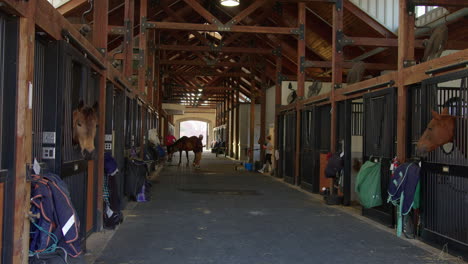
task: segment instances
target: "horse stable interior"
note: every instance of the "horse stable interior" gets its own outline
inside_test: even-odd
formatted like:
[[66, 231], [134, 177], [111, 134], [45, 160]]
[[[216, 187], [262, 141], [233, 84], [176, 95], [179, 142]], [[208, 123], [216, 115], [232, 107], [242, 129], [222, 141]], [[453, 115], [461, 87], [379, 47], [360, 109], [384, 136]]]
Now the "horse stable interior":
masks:
[[[392, 160], [396, 157], [400, 163], [415, 162], [421, 165], [421, 203], [410, 219], [415, 227], [415, 240], [439, 250], [447, 249], [454, 256], [468, 261], [468, 59], [468, 0], [114, 0], [0, 0], [0, 263], [28, 263], [32, 213], [30, 200], [33, 164], [37, 164], [62, 178], [68, 187], [71, 199], [81, 224], [78, 231], [84, 252], [93, 251], [87, 243], [94, 234], [102, 232], [105, 209], [103, 194], [105, 153], [112, 153], [120, 172], [125, 172], [128, 158], [134, 151], [142, 158], [148, 139], [148, 130], [155, 129], [161, 139], [173, 133], [178, 139], [183, 121], [195, 120], [207, 122], [206, 143], [209, 149], [217, 144], [215, 162], [248, 163], [252, 165], [264, 161], [266, 137], [270, 134], [274, 148], [272, 174], [265, 177], [316, 197], [339, 184], [340, 208], [352, 208], [365, 218], [393, 232], [398, 223], [398, 210], [387, 202]], [[354, 187], [360, 166], [368, 160], [381, 163], [382, 205], [368, 209], [361, 207]], [[75, 110], [84, 106], [95, 111], [94, 119], [85, 121], [96, 134], [85, 143], [75, 141]], [[324, 177], [328, 153], [342, 153], [344, 165], [340, 184]], [[448, 115], [455, 116], [453, 129], [443, 132], [445, 125], [435, 128], [432, 122]], [[122, 210], [129, 203], [122, 186], [117, 192], [122, 202]], [[451, 132], [450, 143], [437, 144], [438, 138]], [[172, 170], [166, 162], [160, 161], [162, 172]], [[421, 155], [420, 150], [429, 150], [429, 144], [435, 145], [427, 155]], [[260, 173], [243, 171], [237, 173], [255, 176]], [[427, 136], [433, 129], [442, 134]], [[220, 261], [219, 263], [253, 263], [249, 262]], [[125, 173], [121, 173], [119, 181], [125, 182]], [[393, 263], [407, 263], [403, 258]], [[165, 188], [163, 180], [157, 188]], [[291, 260], [284, 263], [304, 263]]]

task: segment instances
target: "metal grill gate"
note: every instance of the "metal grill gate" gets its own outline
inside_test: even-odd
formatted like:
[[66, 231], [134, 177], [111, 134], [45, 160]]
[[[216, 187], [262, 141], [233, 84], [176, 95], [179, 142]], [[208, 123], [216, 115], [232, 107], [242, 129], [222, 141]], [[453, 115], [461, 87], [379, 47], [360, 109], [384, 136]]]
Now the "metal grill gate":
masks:
[[285, 144], [284, 137], [284, 116], [283, 114], [279, 114], [276, 118], [277, 118], [278, 128], [277, 127], [278, 130], [276, 134], [278, 147], [277, 145], [277, 147], [279, 154], [279, 160], [277, 160], [277, 169], [276, 174], [275, 172], [276, 177], [281, 178], [283, 177], [284, 165], [284, 142]]
[[423, 81], [422, 86], [411, 89], [410, 114], [412, 126], [410, 135], [412, 144], [409, 150], [411, 157], [416, 157], [415, 146], [430, 120], [432, 119], [431, 110], [441, 112], [443, 108], [447, 107], [450, 114], [457, 117], [456, 129], [453, 144], [448, 144], [433, 151], [422, 161], [421, 190], [421, 235], [424, 240], [442, 245], [447, 244], [450, 252], [455, 251], [457, 255], [461, 255], [468, 260], [468, 131], [468, 70], [462, 71], [448, 74]]
[[394, 212], [393, 205], [386, 202], [388, 196], [387, 191], [389, 181], [391, 176], [390, 169], [390, 163], [395, 154], [396, 146], [395, 147], [396, 137], [396, 88], [388, 88], [386, 89], [370, 93], [364, 95], [364, 116], [363, 151], [363, 162], [372, 158], [373, 161], [381, 162], [382, 166], [381, 173], [381, 190], [383, 205], [378, 207], [367, 209], [363, 209], [363, 215], [370, 217], [386, 225], [390, 226], [394, 226]]
[[116, 174], [119, 178], [117, 179], [118, 187], [118, 195], [120, 199], [121, 203], [121, 209], [124, 209], [126, 205], [126, 200], [124, 199], [125, 189], [124, 181], [125, 177], [125, 144], [126, 139], [125, 128], [127, 108], [125, 92], [120, 90], [116, 89], [114, 94], [113, 117], [114, 133], [113, 137], [114, 141], [114, 146], [113, 150], [115, 159], [118, 165], [120, 173]]
[[[37, 41], [36, 46], [38, 50], [35, 59], [35, 94], [48, 96], [36, 97], [33, 107], [34, 123], [33, 154], [47, 164], [49, 170], [61, 176], [68, 186], [72, 202], [80, 220], [80, 236], [84, 241], [88, 233], [94, 231], [96, 220], [94, 213], [97, 205], [95, 197], [97, 177], [97, 166], [88, 168], [88, 161], [83, 159], [80, 149], [72, 144], [72, 111], [77, 108], [80, 99], [87, 105], [92, 105], [99, 98], [99, 77], [91, 68], [89, 63], [83, 55], [64, 41], [48, 42]], [[99, 146], [96, 138], [95, 147]]]
[[302, 113], [301, 140], [301, 160], [300, 171], [302, 180], [301, 185], [303, 188], [313, 192], [319, 192], [320, 186], [320, 153], [327, 153], [330, 151], [331, 121], [330, 111], [332, 107], [329, 105], [325, 105], [321, 106], [310, 106], [305, 108]]
[[[343, 185], [343, 205], [350, 205], [351, 199], [351, 157], [352, 135], [354, 135], [355, 127], [362, 123], [362, 119], [360, 119], [354, 115], [354, 104], [350, 100], [337, 102], [337, 142], [335, 151], [344, 153], [343, 160], [344, 158], [344, 165], [343, 172], [344, 170]], [[360, 130], [362, 131], [362, 127]]]
[[15, 197], [14, 193], [15, 179], [15, 131], [17, 91], [17, 66], [18, 48], [18, 21], [16, 17], [13, 17], [0, 12], [0, 263], [12, 263], [13, 248], [14, 240], [13, 242], [14, 210], [14, 205]]
[[301, 135], [301, 167], [300, 171], [301, 175], [301, 187], [312, 192], [319, 192], [319, 153], [317, 149], [318, 140], [317, 139], [318, 129], [316, 120], [317, 116], [316, 107], [313, 105], [305, 108], [302, 111], [301, 120], [302, 118]]
[[295, 180], [295, 164], [296, 138], [296, 111], [291, 111], [284, 114], [284, 145], [283, 166], [284, 164], [283, 176], [284, 180], [289, 183], [294, 184]]

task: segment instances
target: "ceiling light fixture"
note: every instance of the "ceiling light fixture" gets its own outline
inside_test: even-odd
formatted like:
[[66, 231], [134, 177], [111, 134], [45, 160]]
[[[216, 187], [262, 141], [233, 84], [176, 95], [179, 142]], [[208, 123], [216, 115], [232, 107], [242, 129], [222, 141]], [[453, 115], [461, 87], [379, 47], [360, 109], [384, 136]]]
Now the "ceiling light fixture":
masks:
[[241, 0], [222, 0], [220, 1], [221, 5], [230, 7], [237, 6], [239, 5], [239, 1]]

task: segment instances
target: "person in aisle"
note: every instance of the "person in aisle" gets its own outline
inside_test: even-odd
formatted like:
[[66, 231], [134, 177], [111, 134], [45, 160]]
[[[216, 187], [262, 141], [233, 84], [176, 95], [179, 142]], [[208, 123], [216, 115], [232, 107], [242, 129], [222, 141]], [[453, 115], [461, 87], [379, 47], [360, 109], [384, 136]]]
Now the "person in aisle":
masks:
[[203, 150], [204, 146], [202, 142], [203, 138], [203, 136], [201, 133], [198, 138], [198, 140], [197, 144], [194, 149], [195, 156], [194, 160], [193, 165], [195, 168], [200, 168], [200, 163]]
[[[176, 141], [176, 139], [174, 135], [172, 135], [172, 132], [168, 132], [168, 134], [165, 139], [165, 142], [166, 148], [170, 149], [168, 148], [173, 145]], [[171, 162], [172, 160], [172, 153], [169, 154], [169, 150], [168, 153], [168, 161]]]
[[270, 171], [270, 169], [272, 166], [272, 162], [271, 160], [273, 152], [273, 145], [271, 142], [271, 137], [269, 134], [266, 138], [265, 143], [262, 147], [264, 150], [265, 148], [265, 159], [263, 167], [257, 172], [264, 173], [267, 166], [268, 164], [268, 170], [266, 171]]

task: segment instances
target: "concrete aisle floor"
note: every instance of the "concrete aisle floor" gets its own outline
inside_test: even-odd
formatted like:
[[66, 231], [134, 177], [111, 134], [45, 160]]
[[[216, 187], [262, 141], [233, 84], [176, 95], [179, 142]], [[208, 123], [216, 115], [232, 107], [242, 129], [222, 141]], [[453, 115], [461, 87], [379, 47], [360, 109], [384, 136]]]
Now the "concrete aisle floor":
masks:
[[[245, 264], [350, 263], [448, 263], [438, 261], [438, 257], [370, 224], [344, 212], [328, 206], [307, 194], [294, 189], [270, 177], [256, 173], [238, 172], [234, 170], [234, 162], [223, 158], [217, 159], [212, 154], [204, 153], [201, 169], [172, 166], [166, 167], [160, 175], [160, 184], [153, 184], [152, 201], [145, 203], [140, 203], [127, 213], [127, 217], [95, 263], [142, 263], [187, 264], [192, 263]], [[251, 191], [240, 195], [230, 192], [239, 190]], [[227, 192], [213, 193], [213, 191], [227, 190]]]

